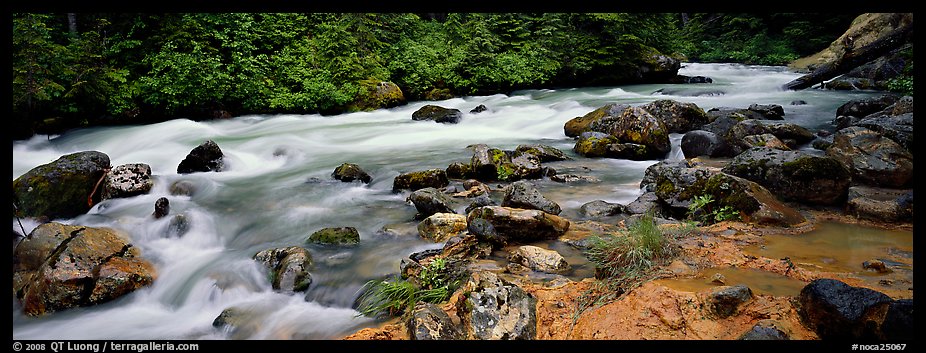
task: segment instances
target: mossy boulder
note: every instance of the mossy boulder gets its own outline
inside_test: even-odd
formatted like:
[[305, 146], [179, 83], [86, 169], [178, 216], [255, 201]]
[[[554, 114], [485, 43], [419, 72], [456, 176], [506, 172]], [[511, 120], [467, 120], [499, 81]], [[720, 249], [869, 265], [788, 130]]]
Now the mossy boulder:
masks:
[[657, 49], [647, 46], [642, 46], [639, 51], [638, 64], [636, 70], [633, 75], [637, 82], [651, 83], [662, 82], [669, 82], [676, 77], [681, 66], [681, 60], [661, 53]]
[[311, 234], [307, 240], [307, 242], [319, 244], [338, 245], [354, 245], [360, 243], [360, 238], [359, 233], [355, 227], [327, 227], [319, 230]]
[[472, 177], [472, 172], [471, 165], [466, 163], [456, 162], [449, 165], [445, 170], [447, 177], [451, 179], [468, 179]]
[[505, 190], [504, 198], [501, 205], [507, 207], [540, 210], [550, 214], [557, 215], [562, 211], [559, 205], [543, 196], [531, 183], [522, 180], [510, 184]]
[[225, 166], [224, 161], [224, 154], [218, 145], [213, 140], [207, 140], [195, 148], [182, 160], [177, 169], [177, 174], [187, 174], [197, 172], [206, 172], [213, 171], [218, 172], [223, 170]]
[[334, 178], [343, 182], [347, 182], [360, 181], [364, 183], [369, 183], [372, 181], [372, 177], [358, 165], [350, 163], [344, 163], [334, 169], [331, 175]]
[[716, 173], [706, 179], [700, 180], [687, 188], [677, 196], [678, 200], [688, 200], [701, 195], [711, 195], [714, 200], [713, 206], [717, 209], [729, 206], [739, 213], [741, 219], [747, 222], [763, 225], [768, 225], [786, 227], [793, 227], [803, 225], [807, 222], [803, 215], [780, 201], [768, 190], [757, 183], [724, 173]]
[[447, 177], [446, 171], [441, 169], [428, 169], [430, 170], [419, 171], [415, 171], [401, 174], [395, 177], [393, 184], [393, 192], [398, 192], [401, 190], [411, 190], [413, 191], [429, 187], [438, 188], [442, 188], [449, 185], [449, 180]]
[[295, 246], [284, 248], [269, 249], [261, 251], [254, 255], [254, 259], [268, 270], [270, 281], [273, 289], [291, 292], [302, 291], [307, 290], [313, 280], [309, 271], [313, 265], [313, 260], [311, 255], [306, 249]]
[[[91, 205], [87, 202], [96, 184], [110, 166], [110, 157], [101, 152], [93, 151], [88, 151], [65, 155], [52, 162], [34, 168], [16, 179], [12, 183], [14, 201], [17, 205], [20, 215], [25, 217], [72, 218], [90, 211]], [[99, 194], [93, 196], [93, 203], [100, 201]]]
[[802, 145], [815, 139], [816, 137], [812, 132], [805, 128], [795, 124], [775, 121], [764, 121], [749, 119], [740, 122], [731, 127], [724, 136], [726, 142], [733, 150], [734, 154], [738, 154], [752, 147], [754, 147], [744, 140], [747, 136], [755, 135], [772, 134], [783, 142], [791, 149], [796, 149]]
[[539, 158], [540, 162], [560, 161], [570, 159], [562, 151], [551, 146], [540, 144], [529, 144], [525, 145], [520, 145], [516, 147], [515, 152], [530, 154]]
[[736, 156], [723, 168], [723, 172], [750, 180], [760, 184], [782, 199], [811, 204], [821, 204], [830, 205], [837, 204], [845, 200], [846, 193], [851, 181], [849, 172], [840, 162], [833, 158], [813, 155], [800, 151], [784, 151], [763, 147], [754, 147]]
[[625, 109], [615, 121], [607, 127], [607, 131], [602, 131], [614, 136], [622, 143], [631, 143], [645, 146], [647, 155], [652, 159], [657, 159], [662, 158], [670, 151], [671, 147], [669, 139], [669, 132], [667, 127], [662, 120], [649, 113], [648, 111], [640, 107], [633, 107]]
[[792, 150], [785, 143], [773, 135], [768, 133], [767, 134], [755, 135], [750, 135], [743, 138], [743, 142], [747, 145], [757, 147], [763, 147], [780, 150], [787, 151]]
[[434, 213], [426, 218], [417, 225], [418, 234], [422, 238], [436, 242], [443, 242], [451, 237], [467, 230], [466, 216], [453, 213]]
[[619, 142], [617, 138], [608, 134], [600, 132], [588, 131], [590, 132], [585, 132], [580, 135], [573, 149], [577, 153], [586, 157], [609, 157], [609, 146], [613, 144], [618, 144]]
[[543, 177], [543, 171], [540, 163], [541, 159], [537, 156], [531, 153], [515, 151], [505, 151], [482, 144], [472, 146], [474, 153], [470, 162], [470, 172], [472, 177], [481, 181], [515, 181], [523, 179], [537, 179]]
[[641, 186], [644, 190], [654, 192], [657, 197], [669, 207], [681, 210], [686, 210], [691, 201], [690, 197], [682, 197], [680, 196], [685, 190], [698, 182], [706, 179], [720, 171], [704, 167], [687, 160], [679, 161], [662, 161], [652, 165], [645, 170], [643, 179], [641, 181]]
[[36, 316], [77, 307], [85, 307], [107, 302], [151, 284], [158, 275], [152, 264], [141, 257], [140, 251], [131, 245], [124, 234], [109, 228], [98, 228], [49, 222], [41, 225], [19, 244], [13, 254], [13, 291], [22, 304], [25, 315]]
[[854, 181], [873, 186], [896, 187], [902, 187], [911, 183], [913, 176], [913, 156], [904, 148], [893, 141], [880, 135], [876, 132], [863, 127], [850, 127], [838, 131], [834, 136], [832, 145], [826, 150], [826, 154], [842, 163], [850, 172]]
[[501, 244], [530, 242], [531, 241], [557, 238], [568, 230], [570, 223], [567, 219], [538, 210], [532, 210], [495, 206], [484, 206], [471, 210], [467, 215], [468, 232], [476, 235], [480, 240]]
[[577, 137], [584, 132], [591, 131], [590, 127], [593, 122], [597, 121], [609, 116], [618, 116], [625, 109], [630, 107], [631, 105], [611, 103], [594, 110], [581, 117], [574, 118], [566, 122], [564, 126], [564, 132], [566, 136], [573, 137]]
[[416, 121], [429, 120], [440, 123], [457, 124], [462, 118], [462, 113], [460, 110], [452, 108], [446, 108], [435, 105], [425, 105], [412, 114], [412, 119]]
[[705, 111], [693, 103], [684, 103], [671, 100], [659, 100], [645, 104], [640, 107], [663, 121], [668, 132], [671, 133], [682, 133], [699, 128], [709, 122], [709, 118]]
[[357, 99], [347, 107], [347, 111], [351, 112], [356, 111], [370, 111], [378, 109], [395, 107], [406, 104], [406, 99], [401, 89], [395, 83], [384, 81], [370, 79], [360, 81], [360, 93]]
[[130, 197], [143, 194], [147, 194], [153, 186], [153, 181], [151, 178], [151, 169], [148, 164], [140, 163], [115, 166], [104, 179], [101, 198], [104, 200], [114, 198]]

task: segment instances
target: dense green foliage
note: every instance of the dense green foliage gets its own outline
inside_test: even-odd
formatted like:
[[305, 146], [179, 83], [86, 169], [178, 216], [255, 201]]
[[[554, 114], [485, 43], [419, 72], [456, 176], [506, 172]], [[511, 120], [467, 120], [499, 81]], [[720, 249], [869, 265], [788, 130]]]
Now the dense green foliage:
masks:
[[913, 51], [912, 48], [901, 52], [906, 62], [901, 75], [887, 81], [889, 91], [897, 92], [905, 95], [914, 96], [914, 60]]
[[712, 195], [707, 194], [694, 197], [688, 207], [688, 218], [703, 224], [711, 224], [731, 220], [740, 220], [739, 212], [732, 207], [728, 205], [720, 207], [716, 206]]
[[843, 14], [726, 15], [651, 13], [490, 13], [413, 14], [409, 13], [249, 13], [75, 14], [71, 22], [66, 14], [17, 13], [13, 15], [13, 115], [22, 136], [53, 124], [59, 129], [100, 123], [141, 123], [180, 117], [199, 119], [254, 113], [338, 113], [360, 97], [362, 80], [382, 80], [397, 83], [409, 100], [447, 98], [455, 95], [488, 94], [527, 88], [588, 86], [639, 82], [641, 69], [654, 51], [700, 61], [734, 61], [779, 64], [826, 46], [853, 16]]

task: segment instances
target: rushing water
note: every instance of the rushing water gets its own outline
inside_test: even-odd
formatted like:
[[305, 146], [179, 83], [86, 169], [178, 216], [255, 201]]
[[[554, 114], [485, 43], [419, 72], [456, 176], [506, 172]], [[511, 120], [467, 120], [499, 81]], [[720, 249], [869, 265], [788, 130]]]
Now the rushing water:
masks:
[[[396, 108], [331, 116], [309, 115], [242, 116], [233, 119], [201, 122], [179, 119], [145, 126], [101, 127], [77, 130], [58, 136], [40, 136], [13, 144], [12, 179], [68, 153], [91, 150], [108, 153], [112, 164], [148, 163], [156, 184], [150, 194], [101, 202], [85, 215], [57, 222], [117, 228], [127, 232], [146, 258], [154, 263], [160, 275], [152, 285], [109, 303], [32, 318], [23, 315], [17, 301], [13, 300], [13, 338], [18, 339], [332, 339], [377, 324], [351, 309], [358, 290], [365, 281], [398, 272], [399, 260], [413, 252], [442, 246], [418, 238], [414, 229], [414, 207], [404, 201], [408, 193], [391, 193], [393, 178], [401, 172], [434, 168], [469, 160], [468, 145], [482, 143], [507, 150], [524, 143], [544, 143], [563, 150], [575, 159], [547, 164], [561, 172], [592, 176], [602, 182], [582, 184], [558, 184], [547, 179], [536, 182], [542, 192], [562, 206], [566, 217], [577, 217], [579, 205], [594, 199], [628, 204], [640, 194], [639, 183], [646, 167], [656, 162], [581, 158], [570, 151], [575, 141], [563, 135], [564, 122], [611, 102], [639, 104], [659, 99], [693, 102], [706, 110], [715, 107], [745, 107], [754, 103], [783, 105], [786, 120], [813, 129], [829, 128], [837, 107], [847, 101], [876, 94], [812, 90], [795, 92], [780, 90], [781, 85], [799, 76], [785, 68], [689, 63], [679, 74], [711, 76], [713, 84], [631, 86], [520, 91], [513, 94], [457, 98], [436, 102], [413, 102]], [[314, 281], [307, 293], [274, 292], [252, 256], [260, 250], [293, 245], [307, 246], [315, 260]], [[224, 152], [228, 171], [177, 175], [176, 168], [189, 151], [207, 139], [214, 140]], [[315, 230], [331, 226], [354, 226], [361, 232], [360, 246], [335, 249], [304, 244], [306, 237]], [[458, 125], [412, 121], [411, 114], [426, 103], [468, 111], [481, 103], [490, 111], [465, 115]], [[248, 328], [232, 335], [214, 328], [211, 323], [224, 309], [234, 306], [250, 311]], [[150, 217], [156, 199], [168, 197], [172, 214], [185, 214], [191, 229], [182, 236], [170, 235], [169, 217], [157, 220]], [[374, 177], [369, 185], [336, 182], [329, 176], [336, 166], [346, 162], [358, 164]], [[173, 196], [168, 191], [170, 184], [183, 180], [194, 183], [196, 191], [192, 196]], [[678, 144], [682, 135], [673, 133], [671, 158], [683, 158]], [[38, 224], [24, 220], [27, 233]], [[789, 105], [796, 100], [806, 101], [807, 105]]]

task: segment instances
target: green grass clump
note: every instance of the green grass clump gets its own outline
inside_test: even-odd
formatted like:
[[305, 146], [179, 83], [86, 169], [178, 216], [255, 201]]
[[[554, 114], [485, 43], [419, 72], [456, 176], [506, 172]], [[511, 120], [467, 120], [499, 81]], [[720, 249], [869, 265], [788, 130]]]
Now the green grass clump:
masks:
[[444, 259], [438, 258], [423, 267], [416, 280], [406, 280], [397, 276], [389, 280], [370, 280], [360, 289], [363, 293], [359, 299], [358, 310], [362, 316], [375, 317], [386, 315], [391, 316], [397, 316], [407, 312], [411, 312], [417, 302], [439, 303], [448, 299], [453, 292], [459, 285], [459, 281], [455, 280], [451, 274]]
[[727, 205], [720, 207], [713, 206], [714, 200], [712, 195], [703, 195], [694, 197], [688, 207], [688, 217], [703, 224], [711, 224], [729, 220], [740, 220], [739, 212], [731, 206]]

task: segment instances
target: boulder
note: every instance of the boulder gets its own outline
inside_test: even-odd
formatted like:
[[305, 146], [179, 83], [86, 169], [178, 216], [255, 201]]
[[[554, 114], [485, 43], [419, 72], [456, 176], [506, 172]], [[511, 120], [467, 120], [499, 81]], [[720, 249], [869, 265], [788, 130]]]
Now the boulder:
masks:
[[914, 109], [914, 102], [912, 96], [904, 96], [898, 100], [891, 106], [890, 106], [884, 110], [889, 110], [888, 115], [896, 116], [905, 114], [909, 113], [913, 113]]
[[519, 247], [512, 251], [508, 258], [510, 262], [519, 264], [535, 271], [556, 274], [568, 272], [570, 268], [564, 257], [554, 250], [549, 250], [534, 246], [526, 245]]
[[415, 171], [401, 174], [395, 177], [393, 185], [393, 193], [405, 189], [413, 191], [429, 187], [436, 188], [442, 188], [449, 185], [449, 181], [445, 170], [439, 169], [428, 169], [430, 170], [419, 171]]
[[775, 121], [763, 121], [750, 119], [739, 122], [728, 130], [724, 137], [727, 142], [733, 149], [734, 154], [738, 154], [744, 150], [748, 149], [752, 146], [745, 142], [744, 138], [751, 135], [771, 134], [784, 142], [792, 149], [797, 149], [799, 146], [809, 142], [816, 138], [812, 132], [805, 128], [795, 124]]
[[514, 181], [524, 179], [537, 179], [542, 177], [543, 171], [540, 164], [540, 158], [532, 154], [518, 151], [512, 152], [505, 151], [482, 144], [472, 146], [474, 153], [471, 159], [470, 168], [473, 177], [481, 181]]
[[810, 329], [814, 330], [821, 339], [828, 340], [863, 339], [878, 339], [880, 328], [889, 309], [892, 301], [887, 295], [870, 289], [850, 286], [843, 282], [832, 279], [817, 279], [805, 286], [801, 291], [798, 299], [800, 304], [798, 313], [803, 321]]
[[169, 214], [170, 208], [169, 201], [166, 197], [162, 197], [156, 200], [153, 214], [152, 214], [155, 219], [161, 218]]
[[642, 105], [640, 107], [662, 121], [669, 133], [682, 133], [699, 128], [709, 122], [709, 118], [705, 111], [693, 103], [683, 103], [672, 100], [663, 99], [665, 100], [659, 100]]
[[414, 191], [408, 196], [407, 201], [411, 201], [415, 206], [418, 213], [417, 219], [421, 219], [430, 216], [436, 213], [455, 213], [452, 206], [452, 200], [435, 188], [429, 187]]
[[914, 304], [913, 299], [899, 299], [891, 301], [886, 315], [880, 328], [880, 339], [892, 341], [903, 340], [915, 340], [914, 312], [913, 314]]
[[651, 211], [655, 217], [668, 217], [669, 213], [667, 205], [657, 196], [655, 192], [649, 191], [643, 193], [632, 202], [627, 205], [627, 213], [632, 214], [645, 214]]
[[151, 178], [151, 170], [149, 165], [141, 163], [135, 164], [126, 164], [117, 166], [111, 169], [104, 179], [101, 198], [103, 200], [117, 198], [130, 197], [148, 193], [153, 186], [153, 182]]
[[356, 180], [365, 183], [370, 183], [372, 180], [371, 176], [358, 165], [349, 163], [344, 163], [334, 169], [331, 175], [333, 178], [345, 182], [352, 182]]
[[536, 240], [552, 239], [563, 235], [568, 229], [570, 224], [567, 219], [538, 210], [529, 210], [499, 206], [484, 206], [471, 210], [467, 216], [468, 231], [476, 235], [478, 239], [496, 243], [505, 243], [528, 242]]
[[852, 175], [853, 180], [873, 186], [902, 187], [910, 182], [913, 176], [913, 157], [906, 149], [894, 142], [869, 129], [861, 127], [851, 127], [838, 131], [834, 136], [834, 142], [826, 151], [826, 155], [836, 159], [846, 167]]
[[456, 162], [449, 165], [445, 170], [447, 177], [451, 179], [467, 179], [472, 177], [471, 168], [470, 164]]
[[592, 130], [607, 133], [617, 138], [620, 143], [641, 145], [646, 147], [646, 153], [647, 159], [656, 159], [664, 157], [671, 149], [670, 141], [668, 137], [669, 133], [668, 126], [661, 120], [642, 107], [631, 107], [626, 109], [612, 122], [605, 124], [597, 129], [593, 126]]
[[912, 221], [912, 206], [908, 207], [905, 201], [908, 195], [912, 195], [912, 189], [890, 189], [865, 186], [853, 186], [848, 189], [848, 198], [846, 204], [846, 212], [858, 218], [884, 222]]
[[754, 147], [736, 156], [722, 170], [723, 172], [750, 180], [758, 183], [782, 199], [811, 204], [820, 204], [833, 205], [843, 201], [851, 180], [849, 172], [840, 162], [833, 158], [813, 155], [802, 151], [784, 151], [763, 147]]
[[763, 119], [772, 120], [783, 120], [785, 114], [782, 106], [777, 104], [768, 104], [764, 105], [756, 104], [751, 104], [747, 109], [750, 111], [756, 112], [763, 116]]
[[866, 98], [848, 101], [836, 109], [836, 116], [848, 116], [862, 118], [873, 113], [879, 112], [896, 103], [899, 97], [892, 94], [870, 98]]
[[601, 107], [581, 117], [577, 117], [570, 120], [565, 123], [564, 128], [565, 135], [569, 137], [577, 137], [584, 132], [591, 131], [590, 127], [592, 123], [609, 116], [614, 117], [619, 116], [622, 111], [630, 107], [630, 105], [612, 103]]
[[470, 205], [465, 208], [465, 213], [467, 214], [474, 209], [485, 206], [497, 206], [499, 205], [496, 201], [492, 199], [486, 194], [483, 194], [476, 197]]
[[370, 111], [378, 109], [395, 107], [406, 104], [406, 99], [403, 92], [395, 83], [384, 81], [369, 79], [371, 80], [362, 80], [359, 82], [361, 90], [357, 98], [347, 107], [347, 111]]
[[902, 146], [912, 155], [914, 151], [913, 124], [913, 113], [906, 113], [895, 116], [887, 115], [873, 114], [852, 123], [852, 125], [867, 128], [878, 133]]
[[817, 139], [813, 140], [811, 146], [815, 149], [819, 150], [824, 151], [832, 145], [833, 141], [833, 137], [834, 136], [830, 135], [825, 137], [818, 137]]
[[757, 147], [765, 147], [778, 150], [789, 151], [792, 149], [772, 134], [766, 133], [768, 134], [757, 135], [753, 135], [747, 136], [743, 138], [743, 142], [747, 145]]
[[716, 157], [727, 157], [733, 155], [725, 140], [713, 132], [702, 130], [692, 130], [683, 135], [680, 146], [685, 158], [692, 158], [701, 156]]
[[611, 203], [601, 200], [594, 200], [580, 206], [580, 213], [588, 217], [596, 218], [621, 214], [629, 213], [627, 206], [615, 203]]
[[462, 112], [457, 109], [450, 109], [434, 105], [425, 105], [412, 114], [412, 119], [416, 121], [429, 120], [440, 123], [457, 124], [462, 118]]
[[483, 112], [488, 110], [488, 109], [485, 105], [481, 104], [468, 111], [472, 114], [475, 114]]
[[[110, 159], [106, 154], [95, 151], [88, 151], [65, 155], [52, 162], [34, 168], [12, 181], [13, 200], [16, 204], [21, 216], [27, 217], [72, 218], [85, 213], [90, 210], [91, 206], [88, 201], [98, 181], [110, 167]], [[99, 197], [92, 197], [94, 203], [99, 201]]]
[[467, 336], [471, 339], [486, 340], [520, 340], [536, 338], [536, 299], [516, 285], [502, 279], [490, 271], [480, 271], [472, 274], [462, 287], [465, 298], [458, 302], [457, 312], [460, 313], [462, 323]]
[[181, 196], [192, 196], [196, 190], [196, 186], [192, 181], [188, 180], [178, 180], [170, 185], [169, 189], [170, 195]]
[[752, 299], [752, 292], [750, 288], [744, 285], [736, 285], [734, 286], [722, 286], [712, 289], [707, 300], [710, 305], [711, 312], [721, 318], [726, 318], [736, 313], [740, 305], [745, 303]]
[[560, 161], [570, 159], [562, 151], [551, 146], [540, 144], [531, 144], [523, 145], [523, 144], [516, 147], [515, 152], [530, 154], [538, 157], [540, 162]]
[[711, 121], [721, 118], [731, 119], [739, 121], [752, 119], [759, 120], [783, 120], [783, 108], [779, 105], [763, 105], [753, 104], [746, 108], [719, 107], [710, 109], [706, 113]]
[[213, 140], [207, 140], [195, 148], [182, 160], [177, 169], [177, 174], [187, 174], [197, 172], [208, 172], [212, 171], [219, 172], [224, 169], [224, 154], [218, 145]]
[[307, 240], [309, 243], [327, 244], [340, 245], [349, 245], [358, 244], [360, 240], [359, 232], [353, 227], [327, 227], [319, 230], [311, 234]]
[[526, 181], [517, 181], [508, 186], [505, 190], [505, 195], [501, 205], [506, 207], [528, 209], [534, 209], [543, 211], [550, 214], [557, 215], [562, 211], [559, 205], [543, 196], [532, 184]]
[[715, 169], [707, 168], [686, 160], [678, 161], [662, 161], [652, 165], [645, 170], [643, 179], [641, 181], [641, 187], [648, 191], [653, 191], [658, 198], [672, 208], [681, 209], [686, 209], [691, 201], [688, 195], [682, 196], [686, 189], [697, 183], [702, 181], [717, 173]]
[[776, 320], [765, 319], [758, 322], [748, 331], [742, 334], [739, 338], [739, 340], [790, 340], [789, 336]]
[[417, 302], [407, 324], [408, 333], [410, 340], [456, 340], [461, 339], [462, 334], [459, 329], [453, 322], [448, 314], [442, 310], [435, 304], [423, 302]]
[[509, 174], [505, 168], [499, 169], [498, 180], [503, 181], [513, 181], [525, 179], [538, 179], [543, 177], [543, 169], [541, 166], [541, 158], [531, 153], [516, 151], [514, 151], [511, 158], [512, 172]]
[[269, 278], [273, 289], [291, 292], [302, 291], [307, 290], [313, 280], [309, 271], [313, 265], [313, 260], [311, 255], [306, 249], [295, 246], [290, 247], [271, 249], [261, 251], [254, 255], [254, 259], [269, 271]]
[[422, 238], [435, 242], [443, 242], [451, 237], [467, 230], [467, 225], [466, 216], [453, 213], [434, 213], [419, 223], [417, 227], [419, 236]]
[[153, 283], [157, 276], [153, 264], [140, 257], [140, 251], [129, 243], [125, 235], [109, 228], [98, 228], [49, 222], [38, 226], [13, 251], [13, 292], [21, 301], [25, 315], [36, 316], [76, 307], [86, 307], [110, 301]]
[[737, 124], [746, 119], [744, 118], [722, 117], [718, 117], [713, 119], [710, 123], [703, 125], [701, 129], [705, 131], [711, 132], [721, 137], [726, 136], [730, 129]]

